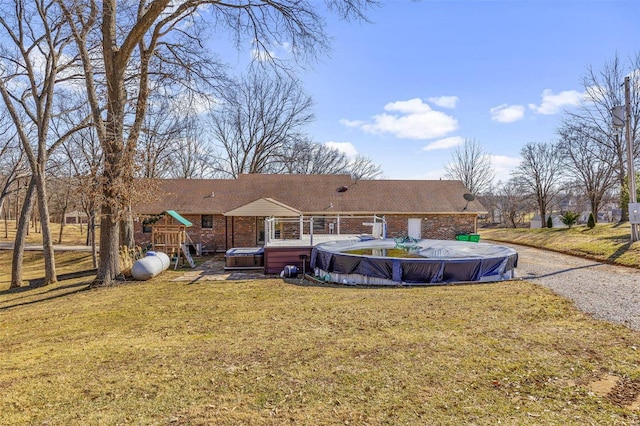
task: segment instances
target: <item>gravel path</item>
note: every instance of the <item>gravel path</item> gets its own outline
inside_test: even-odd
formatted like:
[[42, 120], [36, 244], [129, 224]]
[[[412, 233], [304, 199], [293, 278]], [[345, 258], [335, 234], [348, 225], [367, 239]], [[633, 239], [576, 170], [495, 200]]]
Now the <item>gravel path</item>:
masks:
[[513, 247], [519, 254], [517, 276], [527, 281], [545, 286], [560, 295], [573, 301], [577, 308], [600, 319], [623, 324], [635, 330], [640, 330], [640, 270], [621, 266], [616, 266], [576, 257], [527, 247], [498, 243], [502, 245]]

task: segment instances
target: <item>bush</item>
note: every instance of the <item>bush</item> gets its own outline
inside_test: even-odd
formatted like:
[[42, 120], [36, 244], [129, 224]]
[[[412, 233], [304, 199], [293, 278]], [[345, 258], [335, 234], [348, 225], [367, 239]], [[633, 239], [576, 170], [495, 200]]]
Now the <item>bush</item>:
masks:
[[570, 211], [566, 211], [560, 218], [563, 224], [564, 224], [569, 227], [569, 228], [576, 223], [580, 215], [577, 213]]
[[587, 224], [588, 228], [593, 229], [595, 226], [596, 225], [594, 216], [592, 212], [591, 212], [588, 217], [588, 219]]
[[547, 218], [547, 228], [553, 228], [553, 220], [550, 214]]

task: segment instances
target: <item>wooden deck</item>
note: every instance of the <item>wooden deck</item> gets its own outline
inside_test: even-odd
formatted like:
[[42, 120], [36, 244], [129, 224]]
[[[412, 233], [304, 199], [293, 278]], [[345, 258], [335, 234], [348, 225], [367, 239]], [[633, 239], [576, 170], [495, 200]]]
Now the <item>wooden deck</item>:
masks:
[[264, 269], [266, 274], [278, 274], [288, 265], [295, 265], [301, 274], [303, 270], [303, 260], [300, 256], [306, 256], [305, 260], [305, 272], [310, 273], [310, 262], [312, 247], [318, 244], [326, 242], [352, 239], [356, 239], [360, 235], [346, 234], [322, 234], [318, 235], [313, 235], [313, 245], [310, 235], [304, 235], [299, 239], [272, 240], [264, 247]]

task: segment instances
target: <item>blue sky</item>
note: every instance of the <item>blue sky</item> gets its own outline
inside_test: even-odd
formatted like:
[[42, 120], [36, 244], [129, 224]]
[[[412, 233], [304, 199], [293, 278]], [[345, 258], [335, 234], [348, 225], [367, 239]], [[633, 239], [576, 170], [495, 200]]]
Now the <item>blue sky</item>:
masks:
[[[370, 22], [345, 22], [327, 15], [327, 32], [332, 39], [331, 52], [300, 74], [305, 90], [314, 99], [316, 120], [307, 130], [314, 141], [338, 148], [351, 155], [364, 154], [382, 166], [385, 179], [437, 179], [446, 177], [444, 170], [456, 145], [466, 138], [475, 139], [491, 157], [499, 180], [508, 180], [510, 170], [518, 165], [520, 148], [528, 142], [550, 142], [555, 140], [563, 110], [575, 108], [585, 91], [582, 82], [588, 67], [599, 70], [616, 55], [627, 65], [630, 57], [640, 52], [640, 1], [550, 1], [434, 1], [383, 1], [368, 14]], [[272, 51], [276, 57], [285, 58], [288, 53], [285, 45]], [[246, 61], [245, 53], [235, 52], [237, 65]]]
[[316, 142], [329, 143], [348, 152], [365, 154], [381, 165], [386, 177], [392, 179], [437, 179], [444, 176], [444, 167], [450, 160], [455, 144], [465, 138], [474, 138], [491, 155], [500, 179], [506, 179], [510, 169], [518, 165], [520, 149], [526, 142], [553, 142], [564, 109], [572, 108], [583, 94], [582, 80], [589, 65], [598, 70], [617, 53], [625, 61], [640, 50], [640, 1], [421, 1], [390, 1], [369, 14], [371, 23], [348, 23], [329, 18], [328, 32], [332, 38], [332, 52], [302, 76], [307, 92], [314, 98], [316, 120], [308, 130]]

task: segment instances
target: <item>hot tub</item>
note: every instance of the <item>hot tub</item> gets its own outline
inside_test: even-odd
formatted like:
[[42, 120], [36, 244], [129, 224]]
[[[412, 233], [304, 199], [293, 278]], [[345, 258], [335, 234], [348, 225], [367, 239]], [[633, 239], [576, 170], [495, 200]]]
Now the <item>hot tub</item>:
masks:
[[232, 248], [226, 251], [225, 256], [225, 269], [257, 268], [260, 268], [264, 266], [264, 247], [246, 247], [244, 248]]

